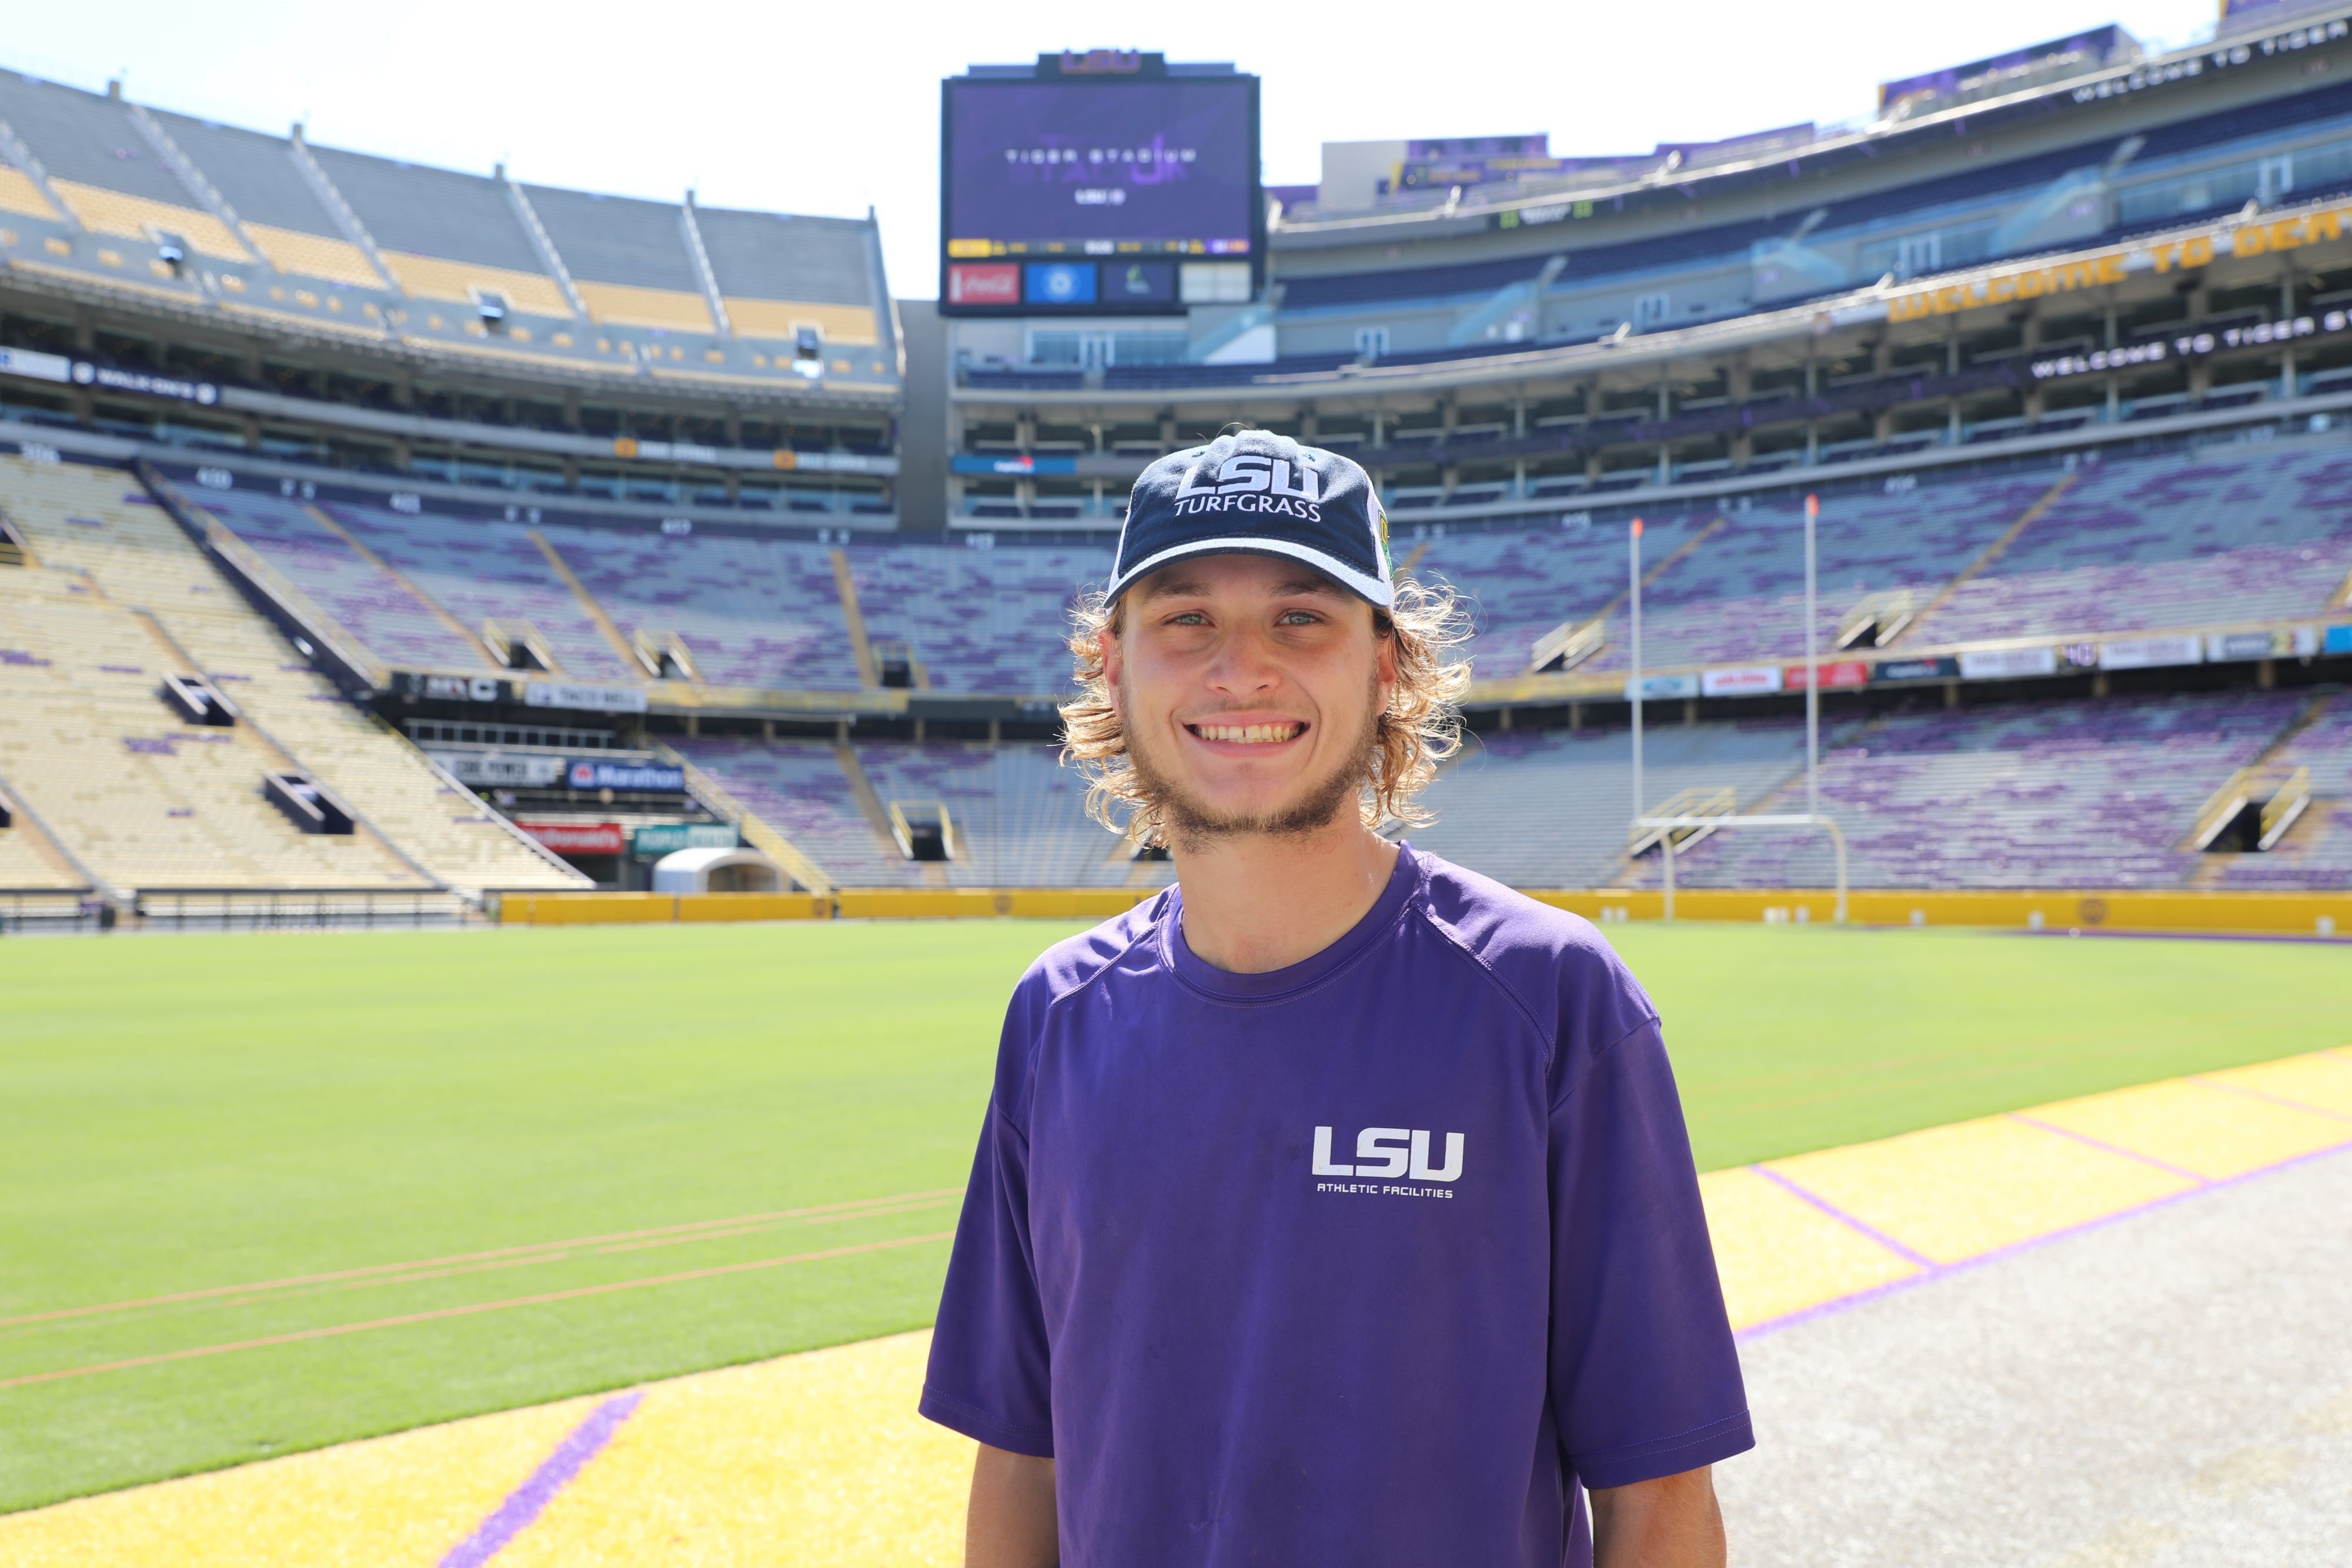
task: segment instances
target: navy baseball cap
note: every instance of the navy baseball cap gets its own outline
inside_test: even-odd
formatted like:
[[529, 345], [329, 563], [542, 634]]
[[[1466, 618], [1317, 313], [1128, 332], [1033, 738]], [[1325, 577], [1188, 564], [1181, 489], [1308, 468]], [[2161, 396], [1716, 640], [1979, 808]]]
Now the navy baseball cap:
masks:
[[1113, 601], [1137, 579], [1175, 560], [1206, 554], [1245, 553], [1290, 558], [1309, 565], [1379, 608], [1393, 606], [1385, 516], [1364, 468], [1348, 457], [1266, 432], [1248, 430], [1155, 460], [1134, 486], [1105, 599]]

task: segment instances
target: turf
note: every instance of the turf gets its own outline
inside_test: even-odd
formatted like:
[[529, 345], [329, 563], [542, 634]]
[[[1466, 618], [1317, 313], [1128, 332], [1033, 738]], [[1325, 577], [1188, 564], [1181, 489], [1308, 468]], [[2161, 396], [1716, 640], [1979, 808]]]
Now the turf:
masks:
[[[456, 1416], [916, 1326], [928, 1322], [971, 1145], [1005, 993], [1023, 965], [1063, 926], [982, 922], [11, 942], [0, 948], [0, 1510]], [[1702, 1166], [1740, 1163], [2193, 1071], [2344, 1043], [2345, 952], [2331, 946], [1637, 925], [1611, 933], [1662, 1006]], [[27, 1315], [410, 1262], [405, 1269], [27, 1322]], [[6, 1387], [8, 1380], [121, 1361], [144, 1364]], [[897, 1197], [895, 1205], [777, 1217], [776, 1211]], [[319, 1331], [398, 1318], [415, 1321], [320, 1338]], [[254, 1348], [147, 1361], [262, 1339]]]

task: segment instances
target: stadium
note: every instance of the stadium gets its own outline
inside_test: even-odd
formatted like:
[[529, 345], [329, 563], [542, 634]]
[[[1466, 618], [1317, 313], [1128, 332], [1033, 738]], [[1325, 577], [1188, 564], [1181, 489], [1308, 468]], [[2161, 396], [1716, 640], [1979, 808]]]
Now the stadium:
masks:
[[[1006, 989], [1047, 943], [1159, 895], [1174, 863], [1102, 829], [1061, 751], [1071, 606], [1108, 577], [1130, 487], [1150, 463], [1239, 422], [1355, 458], [1375, 481], [1396, 573], [1453, 589], [1473, 619], [1463, 749], [1440, 769], [1412, 844], [1600, 925], [1664, 1010], [1731, 1317], [1785, 1448], [1722, 1477], [1737, 1562], [2320, 1563], [2341, 1553], [2352, 1392], [2340, 1369], [2342, 1229], [2352, 1065], [2342, 1014], [2352, 883], [2352, 7], [2270, 0], [2172, 49], [2110, 26], [1881, 85], [1868, 118], [1591, 158], [1528, 134], [1323, 142], [1319, 183], [1263, 182], [1260, 78], [1238, 66], [1100, 48], [971, 68], [942, 83], [938, 281], [886, 276], [883, 213], [850, 218], [660, 201], [401, 162], [14, 72], [0, 75], [0, 1560], [14, 1563], [957, 1563], [971, 1447], [912, 1409]], [[2007, 1468], [2022, 1424], [2109, 1458], [2032, 1480]], [[1797, 1508], [1794, 1477], [1872, 1464], [1885, 1495]], [[2193, 1327], [2232, 1312], [2263, 1326], [2224, 1354]], [[2216, 1355], [2202, 1394], [2148, 1371]], [[1953, 1488], [2019, 1500], [1962, 1521]], [[1900, 1423], [1906, 1388], [1950, 1422]]]

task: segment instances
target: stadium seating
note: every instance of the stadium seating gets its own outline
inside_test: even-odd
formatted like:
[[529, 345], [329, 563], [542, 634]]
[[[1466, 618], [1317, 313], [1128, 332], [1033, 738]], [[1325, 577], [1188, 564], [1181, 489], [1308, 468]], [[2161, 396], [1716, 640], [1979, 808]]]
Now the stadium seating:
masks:
[[552, 859], [446, 778], [377, 718], [352, 706], [250, 607], [156, 502], [120, 470], [0, 456], [0, 500], [51, 571], [79, 574], [115, 604], [146, 609], [193, 664], [225, 692], [271, 745], [334, 791], [435, 881], [467, 889], [585, 887], [587, 880]]
[[609, 529], [550, 524], [541, 530], [625, 636], [640, 629], [677, 633], [692, 652], [699, 676], [707, 683], [776, 689], [854, 690], [860, 685], [857, 665], [826, 548], [803, 542], [702, 532], [677, 538], [643, 528]]
[[[1932, 711], [1883, 716], [1847, 732], [1824, 747], [1821, 781], [1823, 811], [1836, 818], [1850, 841], [1852, 884], [1860, 887], [2158, 887], [2182, 884], [2199, 871], [2203, 858], [2183, 845], [2207, 797], [2231, 771], [2254, 760], [2308, 700], [2298, 694], [2272, 692], [2115, 698], [2091, 702], [2038, 702], [1955, 712]], [[1695, 886], [1820, 886], [1833, 877], [1827, 842], [1820, 836], [1763, 831], [1717, 833], [1682, 855], [1679, 875]], [[1651, 857], [1643, 874], [1654, 882], [1659, 870]]]
[[437, 517], [408, 517], [380, 507], [335, 501], [321, 508], [420, 591], [474, 632], [487, 622], [527, 622], [539, 632], [558, 662], [559, 673], [579, 680], [604, 681], [642, 677], [644, 670], [610, 643], [575, 596], [565, 586], [526, 527], [499, 521]]
[[2030, 634], [2070, 635], [2121, 629], [2192, 627], [2318, 614], [2352, 569], [2352, 456], [2338, 439], [2251, 444], [2103, 465], [2082, 471], [2080, 479], [1993, 561], [1919, 621], [1906, 641], [1921, 645]]
[[305, 594], [341, 629], [391, 666], [481, 673], [490, 667], [481, 646], [380, 565], [368, 559], [335, 531], [312, 505], [254, 490], [197, 491], [187, 497], [194, 506], [219, 520]]
[[[1630, 731], [1620, 728], [1491, 732], [1468, 738], [1461, 755], [1445, 766], [1424, 799], [1438, 820], [1406, 834], [1416, 845], [1517, 886], [1546, 887], [1611, 886], [1622, 883], [1632, 816]], [[1644, 792], [1652, 810], [1685, 789], [1732, 787], [1740, 810], [1748, 810], [1803, 768], [1804, 735], [1802, 722], [1779, 719], [1656, 727], [1644, 734]]]
[[1073, 600], [1087, 585], [1098, 586], [1109, 577], [1111, 554], [1108, 540], [1101, 544], [984, 549], [930, 544], [853, 544], [847, 551], [869, 637], [905, 643], [936, 690], [1046, 695], [1068, 689], [1070, 659], [1060, 640]]
[[767, 742], [736, 737], [705, 737], [677, 739], [674, 748], [717, 780], [731, 795], [814, 860], [842, 886], [878, 886], [919, 884], [920, 873], [891, 847], [881, 826], [868, 817], [853, 792], [850, 779], [833, 746], [812, 742]]
[[88, 229], [104, 235], [143, 239], [149, 225], [177, 234], [194, 250], [221, 260], [241, 263], [249, 259], [243, 245], [188, 189], [158, 150], [142, 136], [123, 103], [12, 74], [0, 73], [0, 118], [37, 150], [54, 189]]
[[342, 234], [333, 218], [302, 178], [281, 139], [170, 113], [154, 112], [155, 121], [215, 187], [237, 215], [245, 233], [279, 272], [367, 289], [382, 289], [383, 282], [362, 252]]
[[[677, 740], [674, 747], [845, 886], [957, 885], [977, 887], [1157, 885], [1168, 878], [1167, 863], [1131, 862], [1122, 842], [1085, 814], [1083, 782], [1051, 746], [895, 742], [857, 742], [846, 759], [831, 745], [704, 737]], [[944, 806], [954, 834], [954, 856], [943, 863], [908, 861], [890, 835], [887, 813], [892, 807]]]
[[1046, 746], [919, 745], [905, 743], [860, 743], [856, 755], [881, 803], [938, 801], [948, 807], [957, 839], [957, 854], [945, 867], [948, 879], [958, 885], [988, 886], [1127, 886], [1139, 873], [1152, 883], [1165, 876], [1166, 862], [1134, 863], [1122, 841], [1084, 814], [1084, 782], [1076, 772], [1061, 765], [1057, 749]]
[[878, 340], [868, 277], [870, 230], [864, 223], [696, 206], [695, 218], [731, 326], [738, 336], [790, 340], [800, 324], [816, 326], [824, 343], [865, 346]]

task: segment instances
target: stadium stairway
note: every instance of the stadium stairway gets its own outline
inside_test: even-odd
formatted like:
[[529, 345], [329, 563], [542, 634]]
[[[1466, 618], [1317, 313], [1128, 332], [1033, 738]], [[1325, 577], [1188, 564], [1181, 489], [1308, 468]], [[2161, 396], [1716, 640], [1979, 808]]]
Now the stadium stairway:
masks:
[[24, 567], [0, 583], [0, 627], [9, 645], [0, 653], [0, 771], [107, 891], [119, 895], [161, 888], [427, 888], [432, 883], [370, 830], [340, 836], [304, 833], [266, 800], [259, 784], [264, 772], [300, 771], [299, 764], [248, 725], [202, 727], [185, 725], [158, 694], [163, 673], [194, 674], [143, 617], [108, 601], [94, 584], [69, 571]]
[[92, 585], [119, 605], [147, 610], [168, 638], [285, 754], [350, 804], [369, 826], [424, 871], [424, 878], [471, 894], [496, 889], [585, 889], [590, 883], [488, 809], [380, 720], [352, 706], [246, 602], [234, 584], [206, 558], [161, 503], [121, 470], [0, 456], [0, 498], [45, 564], [63, 573], [85, 573]]

